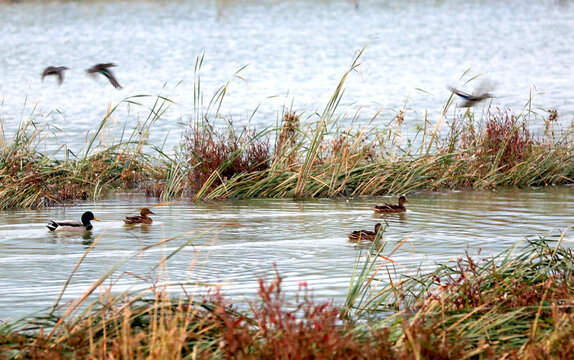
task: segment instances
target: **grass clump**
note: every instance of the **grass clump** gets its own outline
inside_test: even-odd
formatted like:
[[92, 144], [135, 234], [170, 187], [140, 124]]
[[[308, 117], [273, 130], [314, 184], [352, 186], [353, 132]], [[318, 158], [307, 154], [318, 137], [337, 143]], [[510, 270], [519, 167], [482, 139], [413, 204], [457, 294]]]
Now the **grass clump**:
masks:
[[111, 295], [110, 288], [98, 300], [81, 310], [87, 295], [77, 300], [61, 315], [55, 314], [33, 320], [0, 324], [0, 358], [129, 358], [264, 359], [343, 358], [366, 359], [467, 359], [500, 358], [517, 359], [568, 358], [574, 346], [574, 257], [571, 250], [562, 246], [563, 234], [554, 238], [528, 239], [496, 256], [476, 260], [467, 255], [439, 266], [428, 274], [394, 275], [392, 254], [400, 248], [400, 243], [389, 255], [385, 251], [386, 244], [370, 249], [364, 261], [359, 255], [356, 273], [350, 285], [348, 302], [341, 308], [329, 302], [315, 302], [305, 284], [301, 284], [296, 295], [288, 301], [281, 289], [282, 280], [279, 274], [270, 282], [259, 280], [258, 297], [239, 305], [224, 297], [218, 287], [204, 297], [184, 295], [176, 299], [167, 295], [165, 287], [157, 285], [136, 294]]
[[310, 358], [325, 359], [343, 357], [370, 359], [395, 359], [388, 340], [388, 331], [383, 330], [376, 332], [376, 338], [368, 339], [354, 334], [350, 324], [341, 324], [338, 319], [338, 310], [328, 302], [316, 304], [306, 291], [292, 303], [286, 302], [281, 292], [281, 277], [269, 283], [260, 280], [258, 299], [249, 303], [250, 311], [238, 312], [219, 290], [198, 300], [191, 297], [176, 299], [168, 297], [164, 291], [156, 287], [149, 298], [111, 297], [92, 305], [78, 317], [54, 317], [42, 319], [43, 324], [39, 326], [32, 323], [17, 329], [0, 328], [0, 356], [4, 358], [32, 358], [36, 359], [57, 358], [184, 358], [209, 359], [213, 358], [246, 359], [281, 359]]
[[[36, 207], [80, 199], [97, 198], [102, 190], [111, 191], [115, 189], [137, 189], [148, 185], [159, 178], [163, 180], [167, 178], [168, 166], [172, 161], [159, 149], [153, 148], [159, 156], [152, 156], [149, 151], [144, 151], [151, 126], [158, 120], [170, 101], [160, 96], [150, 110], [150, 115], [136, 124], [131, 135], [124, 132], [118, 142], [109, 139], [107, 133], [109, 120], [119, 105], [111, 109], [88, 139], [85, 148], [80, 153], [75, 154], [64, 146], [50, 154], [41, 152], [37, 149], [52, 133], [45, 128], [39, 127], [33, 119], [22, 122], [12, 137], [8, 138], [3, 130], [0, 142], [0, 209], [15, 207]], [[131, 105], [136, 104], [135, 99], [143, 96], [133, 96], [122, 101]]]
[[[354, 295], [348, 299], [344, 314], [361, 317], [365, 314], [391, 314], [377, 324], [370, 323], [369, 327], [377, 326], [394, 329], [396, 344], [400, 344], [417, 358], [423, 354], [428, 343], [436, 350], [445, 346], [456, 351], [456, 358], [486, 357], [533, 358], [557, 357], [565, 354], [564, 349], [571, 349], [574, 317], [574, 257], [571, 250], [560, 245], [566, 232], [554, 239], [528, 239], [523, 246], [516, 246], [492, 258], [476, 260], [467, 255], [452, 262], [440, 265], [433, 273], [393, 277], [393, 265], [380, 252], [366, 261], [351, 288]], [[379, 289], [380, 283], [389, 284]], [[383, 282], [385, 278], [392, 282]]]
[[252, 172], [260, 172], [268, 169], [270, 161], [270, 148], [269, 139], [257, 134], [254, 129], [244, 128], [239, 133], [230, 122], [226, 128], [220, 130], [215, 128], [206, 118], [202, 124], [190, 126], [185, 135], [185, 154], [187, 155], [186, 164], [189, 168], [188, 177], [191, 192], [195, 194], [201, 191], [209, 191], [237, 175]]
[[[102, 190], [137, 191], [166, 200], [181, 195], [197, 200], [236, 198], [292, 198], [379, 195], [406, 193], [416, 190], [467, 189], [544, 186], [574, 183], [574, 124], [560, 129], [558, 111], [550, 110], [537, 115], [530, 107], [518, 115], [506, 108], [488, 107], [480, 119], [472, 110], [461, 111], [455, 107], [449, 118], [453, 98], [448, 100], [436, 125], [426, 118], [412, 129], [406, 128], [409, 112], [406, 108], [395, 112], [388, 121], [382, 109], [366, 120], [358, 111], [339, 108], [344, 94], [345, 81], [359, 70], [363, 48], [356, 55], [323, 110], [308, 114], [285, 109], [276, 127], [259, 130], [244, 124], [237, 124], [220, 113], [229, 83], [219, 88], [207, 105], [203, 104], [200, 74], [203, 57], [197, 58], [194, 94], [194, 110], [175, 150], [171, 151], [149, 144], [148, 137], [154, 123], [162, 117], [171, 102], [160, 95], [149, 109], [149, 115], [135, 126], [131, 135], [125, 136], [117, 143], [104, 143], [107, 123], [117, 106], [110, 110], [88, 142], [82, 154], [77, 156], [62, 147], [60, 153], [47, 155], [37, 150], [48, 135], [45, 129], [37, 128], [33, 121], [24, 122], [11, 140], [2, 133], [0, 172], [0, 208], [41, 206], [50, 203], [98, 197]], [[545, 122], [544, 131], [538, 134], [530, 131], [529, 122], [541, 119]], [[133, 96], [123, 101], [132, 106], [141, 96]], [[374, 124], [385, 123], [381, 129]]]

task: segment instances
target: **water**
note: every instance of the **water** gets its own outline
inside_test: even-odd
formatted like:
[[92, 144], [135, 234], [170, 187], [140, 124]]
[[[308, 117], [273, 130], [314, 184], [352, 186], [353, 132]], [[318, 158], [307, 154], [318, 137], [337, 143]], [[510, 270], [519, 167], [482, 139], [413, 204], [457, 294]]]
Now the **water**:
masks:
[[[406, 107], [406, 127], [411, 128], [424, 119], [426, 110], [431, 121], [436, 121], [449, 96], [446, 85], [458, 86], [470, 92], [481, 80], [476, 80], [463, 87], [464, 82], [477, 74], [495, 84], [493, 104], [520, 112], [533, 92], [535, 110], [558, 109], [564, 123], [572, 121], [573, 103], [572, 44], [574, 40], [574, 8], [567, 2], [546, 0], [525, 1], [361, 1], [357, 11], [351, 1], [249, 1], [91, 1], [0, 4], [0, 95], [2, 102], [0, 117], [5, 123], [5, 131], [13, 133], [21, 119], [33, 118], [36, 123], [47, 125], [59, 137], [46, 145], [45, 150], [53, 150], [65, 143], [74, 153], [85, 147], [87, 135], [104, 116], [110, 104], [115, 105], [126, 97], [140, 94], [165, 95], [176, 102], [153, 128], [149, 142], [160, 144], [167, 136], [167, 144], [172, 147], [180, 140], [181, 123], [186, 123], [193, 110], [194, 69], [197, 56], [206, 53], [201, 79], [205, 102], [241, 68], [247, 66], [231, 83], [221, 113], [236, 120], [249, 118], [259, 105], [251, 123], [260, 129], [275, 124], [284, 105], [311, 116], [323, 108], [352, 60], [354, 53], [368, 43], [360, 71], [351, 75], [346, 85], [347, 91], [340, 108], [349, 110], [342, 121], [349, 121], [358, 109], [360, 121], [368, 121], [380, 108], [384, 108], [378, 127], [393, 118], [397, 111]], [[113, 69], [124, 90], [118, 92], [102, 77], [96, 81], [86, 76], [84, 69], [101, 62], [115, 62], [119, 66]], [[123, 105], [115, 114], [113, 122], [130, 127], [149, 113], [143, 108]], [[41, 71], [48, 65], [64, 65], [71, 67], [61, 88], [52, 77], [40, 82]], [[530, 126], [540, 128], [543, 122], [537, 119]], [[474, 110], [480, 114], [485, 107], [479, 106]], [[148, 106], [152, 100], [138, 99]]]
[[[258, 278], [272, 279], [275, 266], [284, 278], [284, 289], [292, 295], [302, 282], [306, 282], [318, 299], [333, 299], [336, 304], [341, 304], [345, 297], [356, 256], [360, 250], [368, 248], [368, 244], [357, 244], [348, 240], [345, 234], [360, 229], [372, 229], [383, 217], [370, 209], [377, 202], [396, 202], [394, 198], [383, 198], [344, 200], [248, 200], [195, 204], [183, 201], [154, 207], [154, 223], [150, 226], [125, 226], [121, 220], [123, 216], [136, 214], [140, 207], [156, 205], [153, 200], [131, 195], [121, 195], [109, 200], [41, 210], [16, 210], [0, 212], [0, 320], [43, 311], [52, 304], [85, 251], [98, 238], [97, 243], [76, 272], [64, 297], [64, 302], [78, 297], [113, 266], [138, 252], [141, 248], [174, 236], [178, 238], [147, 251], [123, 265], [104, 285], [114, 292], [139, 289], [153, 283], [169, 282], [183, 285], [189, 293], [205, 293], [208, 287], [193, 285], [198, 282], [221, 285], [224, 293], [238, 300], [252, 297], [256, 292]], [[570, 187], [523, 191], [501, 191], [422, 193], [409, 195], [410, 206], [406, 213], [383, 216], [389, 225], [385, 238], [389, 243], [389, 251], [406, 239], [405, 243], [392, 256], [400, 273], [412, 273], [421, 266], [425, 270], [433, 270], [436, 264], [468, 253], [473, 256], [487, 256], [497, 254], [526, 236], [544, 236], [550, 232], [555, 234], [572, 225], [574, 193]], [[89, 236], [55, 234], [48, 231], [45, 225], [50, 219], [78, 219], [85, 210], [92, 210], [102, 222], [94, 222], [94, 232]], [[159, 262], [188, 241], [192, 243], [158, 269]], [[567, 247], [574, 244], [573, 233], [569, 233], [563, 242]], [[171, 288], [175, 295], [182, 290], [176, 286]]]
[[[573, 99], [572, 44], [574, 40], [574, 11], [571, 4], [554, 1], [386, 1], [361, 1], [358, 10], [348, 1], [190, 1], [92, 1], [0, 4], [0, 114], [6, 134], [13, 134], [21, 120], [33, 119], [36, 124], [47, 126], [57, 136], [38, 149], [48, 152], [65, 144], [74, 154], [81, 150], [108, 109], [126, 97], [143, 94], [164, 95], [175, 101], [150, 132], [150, 144], [174, 146], [193, 111], [194, 69], [197, 57], [205, 53], [201, 76], [205, 105], [218, 88], [232, 79], [220, 113], [237, 120], [250, 118], [259, 129], [275, 124], [284, 105], [312, 117], [325, 106], [357, 50], [368, 44], [360, 70], [349, 77], [340, 110], [348, 112], [340, 120], [348, 123], [358, 110], [359, 121], [368, 121], [382, 106], [384, 110], [374, 125], [383, 127], [400, 109], [407, 108], [405, 126], [411, 129], [424, 119], [426, 109], [430, 120], [435, 122], [448, 98], [447, 84], [471, 91], [480, 79], [462, 87], [465, 81], [478, 74], [495, 84], [494, 105], [521, 111], [533, 92], [534, 110], [558, 109], [564, 124], [572, 120]], [[78, 269], [64, 297], [64, 302], [77, 297], [113, 266], [141, 248], [173, 236], [180, 237], [152, 249], [122, 266], [113, 277], [113, 291], [132, 289], [154, 282], [192, 283], [207, 282], [222, 284], [225, 293], [240, 298], [254, 295], [258, 277], [272, 277], [274, 265], [284, 277], [286, 290], [294, 290], [305, 281], [319, 298], [332, 298], [339, 304], [344, 298], [353, 264], [360, 247], [345, 238], [346, 233], [363, 228], [371, 229], [379, 219], [370, 209], [375, 202], [396, 199], [319, 200], [298, 202], [287, 200], [256, 200], [195, 204], [183, 202], [154, 207], [155, 223], [148, 227], [124, 227], [121, 217], [137, 213], [139, 207], [155, 205], [154, 199], [123, 195], [99, 202], [37, 210], [0, 212], [0, 319], [28, 314], [50, 306], [86, 249], [99, 238], [97, 244]], [[572, 188], [527, 191], [419, 194], [409, 195], [411, 206], [407, 214], [386, 216], [390, 226], [386, 238], [394, 245], [408, 239], [393, 257], [405, 273], [468, 252], [494, 255], [525, 235], [541, 235], [573, 225]], [[89, 208], [101, 219], [91, 236], [62, 236], [49, 233], [44, 225], [51, 219], [77, 219]], [[111, 119], [121, 130], [125, 124], [128, 130], [149, 114], [146, 107], [121, 105]], [[100, 62], [116, 62], [115, 74], [125, 89], [117, 92], [104, 78], [90, 79], [83, 70]], [[51, 77], [40, 80], [42, 70], [51, 64], [71, 67], [61, 88]], [[163, 258], [191, 239], [191, 245], [169, 260], [165, 267], [155, 268]], [[186, 285], [190, 291], [205, 291], [203, 286]], [[537, 119], [529, 125], [536, 130], [544, 125]], [[148, 107], [154, 99], [139, 98]], [[483, 105], [474, 109], [481, 114]]]

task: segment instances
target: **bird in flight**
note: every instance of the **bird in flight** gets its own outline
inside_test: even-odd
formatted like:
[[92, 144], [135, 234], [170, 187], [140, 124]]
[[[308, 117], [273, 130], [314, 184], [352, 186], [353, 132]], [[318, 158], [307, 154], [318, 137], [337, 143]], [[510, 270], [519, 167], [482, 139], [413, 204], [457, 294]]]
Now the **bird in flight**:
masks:
[[64, 71], [69, 69], [68, 67], [64, 66], [50, 66], [46, 68], [45, 68], [43, 72], [42, 73], [42, 82], [46, 76], [54, 75], [58, 77], [58, 84], [61, 86], [63, 82], [64, 78]]
[[88, 69], [86, 69], [86, 72], [90, 74], [95, 76], [95, 74], [101, 74], [107, 78], [113, 86], [117, 89], [122, 89], [122, 87], [118, 82], [110, 69], [108, 68], [117, 66], [116, 64], [112, 63], [106, 63], [102, 64], [97, 64], [92, 67]]
[[459, 106], [462, 107], [471, 107], [475, 105], [479, 102], [484, 100], [488, 98], [492, 98], [495, 96], [487, 92], [484, 92], [477, 95], [474, 95], [466, 93], [455, 88], [449, 86], [448, 88], [451, 92], [460, 97], [464, 99], [464, 102]]

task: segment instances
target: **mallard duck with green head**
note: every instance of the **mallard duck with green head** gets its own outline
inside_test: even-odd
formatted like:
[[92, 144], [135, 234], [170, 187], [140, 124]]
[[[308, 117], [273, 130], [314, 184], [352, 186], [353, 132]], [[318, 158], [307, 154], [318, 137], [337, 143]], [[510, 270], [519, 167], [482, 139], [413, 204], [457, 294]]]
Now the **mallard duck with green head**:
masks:
[[153, 220], [148, 215], [152, 214], [155, 215], [149, 208], [142, 208], [140, 212], [140, 216], [136, 216], [126, 217], [123, 220], [125, 224], [152, 224]]
[[81, 218], [81, 221], [70, 220], [58, 221], [53, 220], [46, 225], [50, 231], [88, 231], [93, 229], [93, 225], [91, 223], [92, 220], [99, 221], [90, 210], [86, 212], [84, 212]]

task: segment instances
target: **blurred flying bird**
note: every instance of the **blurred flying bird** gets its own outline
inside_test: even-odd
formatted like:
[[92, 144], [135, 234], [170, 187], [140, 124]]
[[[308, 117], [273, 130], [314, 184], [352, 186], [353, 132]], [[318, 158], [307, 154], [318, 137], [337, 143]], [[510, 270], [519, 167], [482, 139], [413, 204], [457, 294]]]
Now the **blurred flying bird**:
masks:
[[461, 107], [471, 107], [475, 105], [479, 102], [484, 100], [488, 98], [492, 98], [495, 96], [491, 94], [486, 92], [479, 93], [481, 94], [475, 95], [469, 94], [452, 87], [448, 86], [447, 88], [453, 93], [462, 98], [465, 100], [460, 106]]
[[113, 86], [117, 89], [122, 89], [122, 87], [115, 78], [113, 74], [110, 69], [108, 68], [117, 66], [116, 64], [112, 63], [107, 63], [103, 64], [97, 64], [92, 67], [88, 69], [86, 69], [86, 72], [94, 76], [98, 73], [101, 74], [107, 78]]
[[58, 77], [58, 82], [60, 86], [63, 82], [64, 78], [64, 71], [69, 69], [68, 67], [62, 66], [54, 67], [56, 66], [50, 66], [46, 68], [45, 68], [42, 74], [42, 82], [46, 76], [55, 75]]

